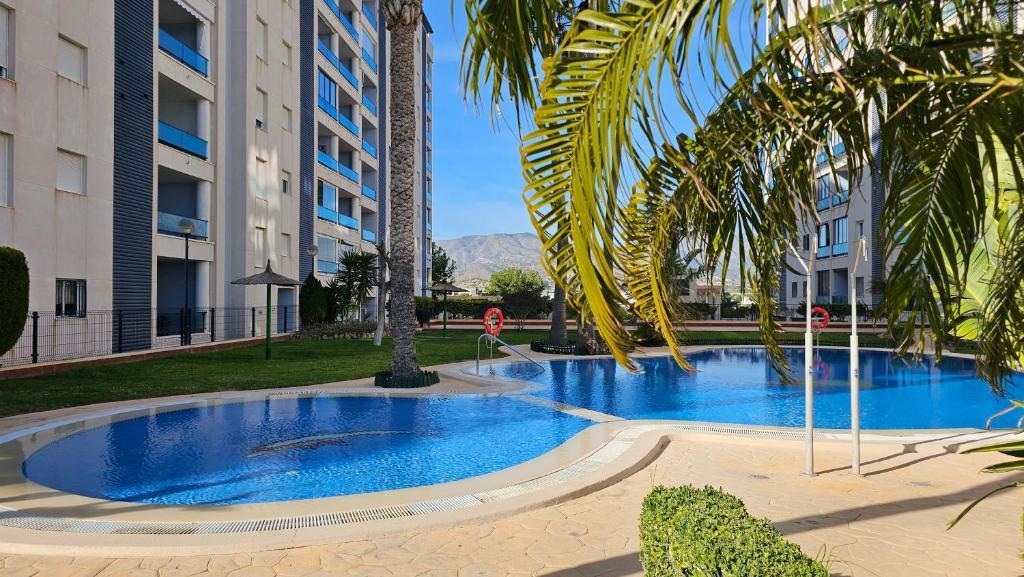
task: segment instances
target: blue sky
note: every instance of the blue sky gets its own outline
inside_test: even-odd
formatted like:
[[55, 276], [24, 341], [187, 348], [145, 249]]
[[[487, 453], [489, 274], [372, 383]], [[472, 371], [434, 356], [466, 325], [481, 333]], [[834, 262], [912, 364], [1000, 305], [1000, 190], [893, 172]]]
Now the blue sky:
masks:
[[507, 127], [493, 128], [488, 110], [475, 111], [463, 98], [459, 75], [459, 67], [466, 24], [463, 7], [457, 3], [454, 24], [449, 0], [426, 0], [425, 5], [427, 15], [434, 30], [433, 109], [434, 126], [433, 131], [434, 158], [433, 163], [433, 231], [436, 239], [450, 239], [467, 235], [506, 232], [529, 232], [533, 230], [521, 197], [523, 186], [518, 148], [518, 134]]

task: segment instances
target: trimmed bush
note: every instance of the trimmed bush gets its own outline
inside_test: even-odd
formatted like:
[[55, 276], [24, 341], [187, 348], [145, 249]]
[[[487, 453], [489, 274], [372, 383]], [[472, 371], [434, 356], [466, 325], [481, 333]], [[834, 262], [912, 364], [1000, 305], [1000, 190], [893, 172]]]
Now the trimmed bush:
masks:
[[430, 321], [434, 315], [434, 300], [432, 297], [420, 296], [415, 296], [415, 313], [418, 325], [422, 326], [430, 322]]
[[556, 345], [550, 344], [546, 341], [541, 341], [532, 341], [530, 346], [532, 351], [548, 354], [552, 354], [571, 355], [576, 354], [576, 341], [568, 341], [566, 345]]
[[29, 292], [29, 273], [26, 259], [22, 252], [9, 247], [0, 247], [0, 313], [0, 355], [6, 354], [17, 342], [25, 328], [28, 314]]
[[645, 499], [640, 519], [641, 559], [647, 577], [700, 577], [723, 576], [748, 577], [828, 577], [829, 573], [825, 566], [804, 554], [797, 545], [789, 542], [766, 520], [752, 517], [738, 498], [711, 487], [702, 489], [687, 486], [676, 488], [656, 487]]
[[420, 388], [429, 386], [440, 383], [439, 374], [435, 371], [422, 371], [418, 374], [402, 377], [395, 377], [391, 371], [382, 371], [375, 374], [375, 386], [383, 388]]
[[341, 322], [304, 325], [299, 331], [294, 334], [293, 338], [300, 339], [325, 340], [354, 340], [372, 337], [376, 329], [376, 323], [368, 321], [341, 321]]

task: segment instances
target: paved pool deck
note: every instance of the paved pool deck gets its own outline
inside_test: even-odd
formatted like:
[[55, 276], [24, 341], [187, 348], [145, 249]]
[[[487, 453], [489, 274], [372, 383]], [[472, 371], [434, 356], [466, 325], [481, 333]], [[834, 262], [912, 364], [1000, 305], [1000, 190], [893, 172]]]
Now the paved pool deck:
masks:
[[[962, 455], [961, 450], [980, 444], [979, 435], [960, 432], [932, 436], [869, 442], [862, 444], [863, 476], [851, 475], [849, 443], [839, 439], [816, 443], [817, 477], [803, 476], [803, 442], [798, 440], [686, 432], [660, 434], [656, 450], [641, 466], [600, 489], [525, 511], [454, 520], [446, 525], [416, 528], [400, 518], [375, 530], [373, 539], [351, 534], [320, 545], [235, 554], [113, 557], [44, 555], [0, 555], [0, 577], [188, 577], [192, 576], [287, 577], [330, 575], [361, 577], [624, 577], [640, 575], [638, 521], [642, 499], [654, 485], [713, 485], [741, 497], [753, 514], [769, 518], [781, 532], [811, 555], [825, 560], [834, 575], [863, 577], [1014, 576], [1023, 575], [1021, 516], [1024, 491], [1007, 491], [988, 499], [954, 529], [947, 531], [945, 525], [975, 498], [1010, 481], [1024, 481], [1024, 475], [991, 475], [978, 472], [982, 467], [1005, 459], [1000, 454]], [[98, 410], [92, 407], [0, 420], [0, 433]], [[472, 385], [447, 379], [439, 386], [450, 391], [473, 391]], [[334, 385], [359, 390], [365, 381]], [[60, 535], [53, 536], [55, 546], [60, 546]]]

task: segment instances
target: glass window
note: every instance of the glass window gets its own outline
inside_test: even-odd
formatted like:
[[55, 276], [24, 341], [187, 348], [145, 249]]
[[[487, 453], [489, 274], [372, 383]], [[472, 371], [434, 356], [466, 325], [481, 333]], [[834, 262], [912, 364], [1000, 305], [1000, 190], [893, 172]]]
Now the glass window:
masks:
[[261, 268], [265, 266], [267, 262], [267, 242], [266, 228], [259, 227], [255, 227], [254, 234], [254, 244], [255, 266]]
[[817, 227], [817, 244], [818, 248], [821, 248], [829, 246], [829, 224], [822, 224]]
[[282, 257], [291, 257], [291, 235], [286, 233], [281, 233], [281, 245], [280, 252]]
[[337, 190], [332, 186], [320, 180], [318, 188], [318, 204], [328, 209], [336, 211], [337, 209]]
[[864, 238], [864, 221], [858, 221], [857, 224], [857, 239]]
[[12, 186], [12, 137], [4, 133], [0, 133], [0, 206], [11, 206], [12, 198], [11, 192]]
[[282, 127], [285, 131], [290, 132], [292, 131], [292, 110], [288, 107], [284, 105], [283, 110]]
[[831, 271], [816, 271], [816, 295], [820, 297], [825, 297], [830, 295], [830, 283]]
[[337, 85], [322, 71], [318, 71], [318, 96], [331, 106], [337, 109]]
[[86, 281], [74, 279], [57, 279], [56, 284], [56, 316], [61, 317], [84, 317], [86, 314]]
[[85, 194], [85, 157], [77, 154], [62, 150], [57, 150], [57, 176], [56, 187], [58, 190], [80, 194]]
[[817, 200], [823, 200], [831, 198], [830, 180], [832, 179], [828, 176], [823, 176], [818, 179], [816, 184], [817, 194]]
[[261, 20], [257, 19], [257, 55], [263, 62], [267, 62], [268, 42], [269, 34], [267, 24]]
[[858, 276], [855, 280], [856, 295], [861, 298], [865, 296], [865, 281], [864, 277]]
[[13, 55], [13, 46], [10, 40], [12, 35], [13, 13], [9, 8], [0, 5], [0, 77], [9, 79], [13, 77], [11, 68], [14, 62]]
[[843, 217], [833, 221], [833, 244], [840, 244], [848, 242], [848, 217]]
[[798, 297], [798, 286], [797, 282], [792, 282], [791, 285], [791, 297], [795, 298]]
[[256, 127], [260, 129], [266, 130], [266, 123], [268, 107], [268, 98], [267, 93], [257, 88], [257, 110]]
[[62, 77], [80, 84], [86, 85], [86, 72], [87, 66], [86, 49], [81, 46], [70, 41], [63, 37], [59, 37], [58, 74]]
[[317, 241], [318, 251], [318, 260], [329, 262], [336, 262], [337, 258], [337, 240], [330, 237], [320, 236]]
[[290, 184], [291, 182], [291, 173], [287, 171], [282, 171], [281, 184], [281, 189], [282, 193], [289, 193], [291, 190]]

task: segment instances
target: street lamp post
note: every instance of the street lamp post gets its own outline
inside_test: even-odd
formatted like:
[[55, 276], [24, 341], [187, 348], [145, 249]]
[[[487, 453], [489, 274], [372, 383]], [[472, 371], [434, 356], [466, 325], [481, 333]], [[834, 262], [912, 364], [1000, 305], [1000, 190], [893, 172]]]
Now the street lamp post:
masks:
[[315, 276], [317, 264], [317, 259], [319, 252], [318, 246], [315, 244], [309, 246], [306, 252], [311, 257], [312, 261], [312, 273]]
[[183, 218], [179, 221], [178, 230], [183, 234], [185, 241], [185, 266], [184, 307], [185, 313], [183, 321], [183, 325], [184, 344], [191, 345], [191, 319], [189, 287], [189, 266], [190, 262], [189, 253], [189, 243], [190, 237], [195, 231], [195, 223], [190, 219]]
[[847, 282], [850, 286], [851, 320], [850, 353], [851, 412], [852, 469], [855, 475], [860, 475], [860, 419], [859, 396], [860, 381], [859, 358], [859, 341], [857, 321], [857, 314], [856, 273], [861, 258], [867, 263], [868, 257], [865, 238], [859, 237], [856, 254], [851, 268], [850, 277], [853, 282]]

